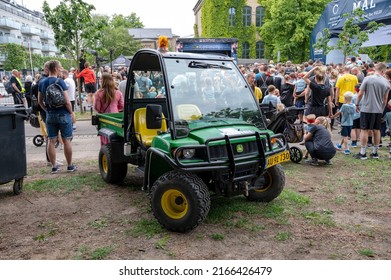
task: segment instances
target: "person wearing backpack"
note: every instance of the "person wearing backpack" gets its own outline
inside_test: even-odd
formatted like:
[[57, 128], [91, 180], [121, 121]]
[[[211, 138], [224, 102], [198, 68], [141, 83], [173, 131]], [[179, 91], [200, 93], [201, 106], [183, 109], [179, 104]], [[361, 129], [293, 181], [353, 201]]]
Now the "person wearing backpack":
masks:
[[56, 150], [55, 146], [60, 132], [64, 143], [64, 154], [68, 165], [66, 170], [69, 172], [73, 172], [77, 170], [76, 166], [72, 162], [72, 148], [71, 141], [73, 137], [72, 118], [72, 108], [67, 91], [68, 89], [64, 81], [58, 77], [61, 72], [62, 67], [59, 61], [55, 60], [52, 60], [47, 63], [48, 71], [48, 77], [40, 80], [38, 86], [38, 102], [42, 109], [46, 110], [46, 124], [49, 142], [48, 145], [48, 154], [52, 166], [51, 173], [54, 174], [58, 173], [60, 169], [56, 161]]

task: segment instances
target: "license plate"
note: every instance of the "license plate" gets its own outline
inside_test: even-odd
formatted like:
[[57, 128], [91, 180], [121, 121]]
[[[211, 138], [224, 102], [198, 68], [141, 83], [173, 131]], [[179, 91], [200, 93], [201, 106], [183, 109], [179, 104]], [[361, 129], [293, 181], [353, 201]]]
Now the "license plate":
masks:
[[268, 158], [267, 163], [267, 168], [271, 167], [273, 166], [290, 160], [290, 155], [289, 151], [285, 151], [278, 154], [272, 156]]

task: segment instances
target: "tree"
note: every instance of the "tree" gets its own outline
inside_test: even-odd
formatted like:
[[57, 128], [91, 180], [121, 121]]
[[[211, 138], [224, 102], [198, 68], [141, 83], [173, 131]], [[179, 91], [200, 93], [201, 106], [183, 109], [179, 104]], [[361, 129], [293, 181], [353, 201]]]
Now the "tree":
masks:
[[[99, 30], [104, 26], [104, 21], [92, 22], [91, 12], [96, 9], [94, 6], [84, 2], [81, 0], [64, 0], [57, 6], [53, 9], [50, 8], [47, 1], [45, 0], [43, 4], [43, 11], [45, 19], [52, 28], [55, 35], [56, 46], [60, 49], [61, 52], [65, 53], [75, 61], [77, 61], [81, 49], [90, 47], [86, 43], [99, 39]], [[78, 101], [82, 104], [81, 94]], [[81, 106], [81, 111], [83, 110], [83, 106]]]
[[20, 69], [18, 70], [25, 68], [28, 63], [27, 64], [28, 58], [27, 53], [24, 47], [20, 45], [16, 44], [5, 44], [0, 46], [0, 52], [1, 54], [6, 56], [6, 60], [4, 61], [3, 66], [5, 70], [10, 71], [13, 69]]
[[136, 14], [137, 13], [132, 13], [128, 16], [124, 16], [120, 14], [119, 15], [115, 14], [113, 16], [110, 23], [110, 26], [114, 28], [120, 27], [129, 28], [144, 28], [144, 24], [142, 23], [140, 19]]
[[93, 15], [92, 19], [95, 23], [95, 21], [105, 21], [107, 24], [100, 31], [100, 39], [90, 43], [96, 51], [97, 49], [102, 56], [107, 58], [109, 55], [109, 50], [112, 49], [113, 51], [113, 57], [116, 57], [122, 54], [126, 56], [130, 56], [134, 54], [137, 50], [141, 48], [141, 43], [133, 38], [128, 32], [128, 28], [142, 28], [143, 26], [136, 14], [132, 12], [131, 16], [115, 15], [110, 19], [110, 17], [103, 15]]
[[358, 25], [365, 20], [365, 14], [363, 10], [357, 7], [351, 14], [345, 13], [342, 17], [346, 19], [344, 23], [341, 31], [338, 36], [339, 39], [336, 46], [329, 46], [330, 36], [331, 36], [330, 32], [327, 28], [323, 30], [323, 37], [319, 38], [317, 43], [314, 44], [314, 48], [323, 49], [324, 53], [326, 54], [333, 50], [340, 50], [343, 54], [343, 61], [345, 61], [348, 55], [358, 55], [357, 51], [362, 45], [362, 44], [368, 40], [370, 34], [376, 31], [380, 27], [385, 25], [374, 22], [373, 20], [363, 27]]
[[265, 8], [265, 14], [264, 23], [260, 29], [261, 40], [265, 42], [265, 56], [276, 59], [280, 51], [281, 60], [292, 60], [295, 62], [301, 62], [307, 60], [309, 51], [310, 41], [310, 34], [329, 0], [276, 0], [272, 1], [266, 0], [257, 1]]

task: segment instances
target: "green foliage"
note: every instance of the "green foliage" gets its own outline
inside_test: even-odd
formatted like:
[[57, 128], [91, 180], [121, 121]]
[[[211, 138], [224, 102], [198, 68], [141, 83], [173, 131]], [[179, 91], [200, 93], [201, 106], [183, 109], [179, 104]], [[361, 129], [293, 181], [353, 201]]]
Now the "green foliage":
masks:
[[124, 16], [120, 14], [121, 15], [114, 14], [109, 25], [113, 28], [121, 27], [130, 28], [144, 28], [144, 26], [140, 19], [136, 14], [132, 12], [129, 16]]
[[26, 67], [24, 66], [28, 64], [29, 66], [27, 53], [24, 47], [20, 45], [16, 44], [2, 44], [4, 45], [0, 45], [0, 54], [4, 55], [7, 58], [4, 62], [3, 66], [6, 71], [11, 71], [12, 69], [16, 69], [20, 70]]
[[76, 61], [81, 48], [88, 47], [86, 44], [91, 41], [98, 40], [100, 33], [98, 32], [104, 25], [104, 21], [100, 21], [97, 23], [92, 23], [91, 12], [96, 9], [94, 6], [84, 2], [81, 0], [63, 0], [60, 4], [53, 9], [50, 8], [48, 2], [44, 0], [43, 7], [43, 11], [45, 19], [52, 28], [55, 35], [56, 45], [61, 51], [71, 57]]
[[[242, 55], [242, 48], [244, 41], [250, 44], [250, 58], [255, 58], [256, 56], [255, 50], [256, 38], [256, 27], [253, 25], [247, 27], [243, 26], [243, 7], [247, 5], [245, 0], [222, 1], [210, 0], [205, 0], [201, 10], [202, 30], [201, 37], [214, 38], [237, 38], [239, 42], [238, 48], [239, 56], [240, 58]], [[229, 8], [234, 8], [236, 12], [235, 15], [235, 26], [229, 26]]]
[[368, 54], [370, 58], [374, 61], [391, 61], [391, 49], [389, 45], [385, 45], [381, 46], [377, 46], [360, 48], [359, 51], [359, 53], [364, 54]]
[[373, 21], [369, 22], [365, 28], [361, 28], [358, 24], [365, 20], [365, 12], [361, 9], [357, 8], [350, 14], [347, 13], [342, 16], [346, 19], [342, 28], [342, 32], [338, 36], [339, 39], [336, 46], [327, 46], [330, 39], [330, 33], [328, 29], [323, 30], [323, 37], [313, 46], [316, 48], [322, 48], [325, 54], [329, 53], [332, 50], [340, 50], [343, 54], [344, 58], [343, 59], [344, 62], [348, 55], [358, 55], [357, 51], [361, 46], [364, 42], [368, 40], [370, 34], [376, 31], [380, 27], [385, 25], [383, 24], [379, 24]]
[[308, 59], [310, 34], [329, 0], [304, 0], [300, 1], [282, 0], [268, 1], [270, 0], [261, 0], [257, 2], [265, 8], [265, 14], [264, 23], [260, 30], [261, 40], [265, 42], [265, 56], [269, 58], [276, 59], [279, 51], [282, 61], [291, 60], [297, 63]]

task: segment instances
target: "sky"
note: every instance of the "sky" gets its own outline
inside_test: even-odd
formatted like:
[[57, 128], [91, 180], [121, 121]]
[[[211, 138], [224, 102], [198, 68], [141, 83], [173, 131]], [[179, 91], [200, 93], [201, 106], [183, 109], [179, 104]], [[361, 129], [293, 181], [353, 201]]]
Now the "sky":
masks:
[[[145, 28], [171, 28], [173, 34], [178, 35], [181, 37], [193, 37], [194, 32], [193, 28], [195, 20], [193, 9], [198, 0], [115, 0], [83, 0], [84, 2], [95, 5], [95, 13], [108, 15], [119, 14], [126, 16], [130, 15], [133, 11], [139, 17]], [[31, 10], [42, 11], [42, 5], [45, 0], [15, 0], [18, 4], [22, 5]], [[50, 7], [53, 8], [61, 2], [60, 0], [50, 0], [48, 2]]]

